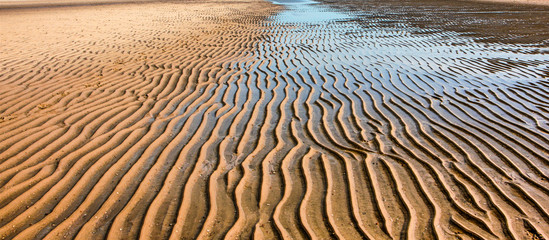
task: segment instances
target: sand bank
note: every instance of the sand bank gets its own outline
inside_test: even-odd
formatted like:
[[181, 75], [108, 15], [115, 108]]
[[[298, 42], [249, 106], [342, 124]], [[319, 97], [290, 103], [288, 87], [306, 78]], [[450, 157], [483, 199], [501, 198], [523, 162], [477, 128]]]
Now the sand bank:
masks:
[[157, 0], [50, 0], [46, 1], [34, 0], [0, 0], [0, 9], [14, 9], [29, 8], [52, 7], [57, 7], [80, 6], [100, 5], [111, 4], [124, 4], [133, 3], [156, 2], [161, 2]]

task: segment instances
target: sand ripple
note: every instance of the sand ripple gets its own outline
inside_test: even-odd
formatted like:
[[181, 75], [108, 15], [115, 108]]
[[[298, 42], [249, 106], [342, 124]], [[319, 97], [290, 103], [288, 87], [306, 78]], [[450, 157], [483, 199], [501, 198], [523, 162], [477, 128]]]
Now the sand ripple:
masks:
[[1, 40], [8, 43], [0, 52], [0, 236], [6, 238], [153, 239], [225, 238], [350, 239], [549, 239], [549, 170], [549, 49], [539, 44], [486, 43], [460, 32], [420, 26], [403, 19], [391, 19], [390, 8], [381, 12], [343, 11], [320, 4], [275, 5], [254, 1], [248, 2], [166, 3], [45, 9], [40, 11], [16, 10], [0, 12], [0, 21], [7, 23]]

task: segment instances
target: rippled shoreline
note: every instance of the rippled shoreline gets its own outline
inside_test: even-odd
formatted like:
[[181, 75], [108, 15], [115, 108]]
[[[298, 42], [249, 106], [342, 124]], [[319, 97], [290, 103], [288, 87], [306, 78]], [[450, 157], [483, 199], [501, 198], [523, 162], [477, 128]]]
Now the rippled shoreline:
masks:
[[549, 59], [548, 32], [543, 30], [549, 23], [549, 9], [521, 6], [423, 1], [279, 1], [272, 3], [260, 1], [171, 2], [0, 11], [4, 46], [0, 53], [0, 237], [38, 239], [81, 238], [216, 239], [220, 238], [311, 239], [547, 239], [549, 235], [549, 204], [543, 200], [549, 196]]

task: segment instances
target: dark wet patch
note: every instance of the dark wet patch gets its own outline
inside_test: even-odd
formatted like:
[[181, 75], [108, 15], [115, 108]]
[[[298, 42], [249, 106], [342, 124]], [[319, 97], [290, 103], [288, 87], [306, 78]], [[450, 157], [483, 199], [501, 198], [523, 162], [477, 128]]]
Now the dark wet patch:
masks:
[[[333, 7], [352, 12], [359, 12], [363, 15], [359, 17], [358, 22], [368, 23], [363, 19], [375, 19], [389, 26], [404, 23], [416, 27], [459, 32], [465, 35], [473, 37], [479, 42], [524, 43], [549, 46], [549, 6], [520, 5], [466, 1], [452, 1], [448, 0], [438, 1], [429, 0], [381, 1], [339, 0], [322, 0]], [[417, 35], [423, 32], [416, 32]]]

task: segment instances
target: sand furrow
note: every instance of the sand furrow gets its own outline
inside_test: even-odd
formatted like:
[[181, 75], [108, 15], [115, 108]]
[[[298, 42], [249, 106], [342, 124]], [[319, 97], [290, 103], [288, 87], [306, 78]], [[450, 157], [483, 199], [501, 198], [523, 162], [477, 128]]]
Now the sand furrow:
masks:
[[190, 1], [150, 2], [38, 8], [23, 7], [3, 9], [0, 3], [1, 40], [0, 59], [0, 237], [11, 239], [196, 239], [549, 239], [549, 181], [549, 126], [547, 22], [548, 8], [444, 1], [331, 1], [314, 3], [298, 0], [273, 2], [259, 1]]

